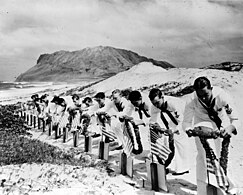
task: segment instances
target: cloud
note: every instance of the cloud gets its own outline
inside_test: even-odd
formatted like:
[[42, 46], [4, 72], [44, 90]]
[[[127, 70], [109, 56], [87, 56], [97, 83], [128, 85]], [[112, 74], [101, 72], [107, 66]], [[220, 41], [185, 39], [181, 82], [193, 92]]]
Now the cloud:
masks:
[[243, 1], [241, 0], [208, 0], [209, 3], [219, 4], [218, 5], [227, 7], [231, 9], [233, 9], [233, 11], [237, 11], [241, 12], [243, 8]]
[[[242, 47], [239, 46], [241, 42], [233, 41], [228, 40], [241, 40], [243, 30], [242, 17], [242, 1], [233, 1], [219, 0], [189, 0], [185, 1], [179, 0], [172, 1], [168, 0], [97, 0], [74, 0], [70, 1], [66, 0], [43, 0], [39, 1], [25, 0], [19, 1], [15, 0], [11, 1], [5, 1], [1, 2], [0, 16], [0, 34], [1, 48], [0, 59], [8, 57], [17, 61], [22, 58], [20, 66], [26, 70], [30, 64], [35, 65], [38, 56], [42, 53], [50, 53], [60, 50], [79, 50], [87, 47], [91, 47], [101, 45], [107, 45], [132, 50], [142, 55], [160, 60], [167, 60], [173, 64], [179, 66], [199, 66], [213, 62], [220, 62], [222, 57], [238, 60], [242, 54]], [[239, 49], [238, 53], [234, 50], [235, 48]], [[6, 62], [3, 66], [7, 66]]]

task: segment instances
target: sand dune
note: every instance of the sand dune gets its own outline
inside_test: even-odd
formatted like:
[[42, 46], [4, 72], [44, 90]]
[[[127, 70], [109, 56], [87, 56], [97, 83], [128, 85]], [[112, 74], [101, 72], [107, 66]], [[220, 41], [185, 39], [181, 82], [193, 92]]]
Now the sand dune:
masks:
[[111, 93], [111, 91], [117, 88], [121, 89], [125, 89], [130, 87], [134, 89], [138, 89], [145, 86], [149, 86], [157, 84], [158, 85], [165, 83], [174, 81], [175, 82], [181, 83], [181, 87], [186, 87], [184, 86], [192, 85], [194, 80], [199, 76], [207, 76], [211, 80], [213, 85], [219, 86], [228, 90], [232, 88], [242, 84], [242, 72], [229, 72], [221, 70], [200, 69], [196, 69], [190, 68], [191, 69], [181, 68], [175, 68], [167, 70], [163, 70], [159, 71], [157, 66], [149, 65], [148, 69], [144, 69], [142, 65], [138, 65], [127, 71], [122, 72], [95, 85], [83, 91], [103, 91], [107, 93], [107, 95]]

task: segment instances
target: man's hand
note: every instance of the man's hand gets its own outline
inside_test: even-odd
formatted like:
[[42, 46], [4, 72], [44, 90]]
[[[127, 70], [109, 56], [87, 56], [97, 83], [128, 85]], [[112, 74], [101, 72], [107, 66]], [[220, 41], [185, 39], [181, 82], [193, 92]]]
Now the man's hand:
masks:
[[180, 135], [180, 131], [177, 129], [173, 131], [173, 135], [174, 134]]
[[107, 113], [106, 112], [98, 111], [97, 110], [96, 115], [107, 115]]
[[108, 113], [104, 112], [96, 112], [96, 114], [98, 118], [100, 121], [100, 122], [104, 123], [105, 122], [110, 121], [110, 117]]
[[189, 129], [190, 130], [186, 130], [186, 135], [187, 133], [188, 137], [192, 137], [193, 135], [193, 130]]
[[160, 127], [158, 123], [150, 123], [149, 126], [150, 129], [152, 129], [158, 133], [162, 134], [161, 135], [165, 133], [166, 129]]
[[149, 123], [149, 126], [150, 128], [161, 129], [161, 128], [158, 123]]
[[143, 120], [134, 120], [135, 125], [138, 125], [136, 126], [141, 125], [145, 126], [145, 124]]
[[133, 117], [130, 117], [126, 115], [121, 115], [123, 116], [119, 116], [119, 118], [120, 122], [124, 122], [126, 120], [131, 121], [129, 122], [134, 123], [134, 121]]
[[234, 125], [230, 125], [225, 128], [221, 130], [221, 134], [223, 138], [230, 137], [232, 136], [232, 134], [236, 135], [237, 134], [236, 127], [235, 129]]
[[167, 135], [172, 135], [173, 133], [174, 132], [170, 129], [165, 129], [164, 134]]

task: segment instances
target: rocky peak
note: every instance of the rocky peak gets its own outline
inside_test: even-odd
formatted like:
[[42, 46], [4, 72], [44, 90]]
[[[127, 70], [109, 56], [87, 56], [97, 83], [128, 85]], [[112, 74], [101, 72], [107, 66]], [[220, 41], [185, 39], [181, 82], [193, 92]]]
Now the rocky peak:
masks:
[[96, 47], [88, 47], [84, 49], [76, 51], [57, 51], [51, 54], [42, 54], [38, 59], [36, 65], [24, 73], [17, 77], [16, 81], [70, 81], [83, 79], [102, 78], [106, 78], [128, 69], [137, 64], [141, 62], [151, 62], [155, 65], [166, 69], [175, 67], [168, 63], [169, 62], [155, 60], [144, 56], [141, 56], [134, 52], [122, 49], [115, 48], [107, 46], [100, 46]]

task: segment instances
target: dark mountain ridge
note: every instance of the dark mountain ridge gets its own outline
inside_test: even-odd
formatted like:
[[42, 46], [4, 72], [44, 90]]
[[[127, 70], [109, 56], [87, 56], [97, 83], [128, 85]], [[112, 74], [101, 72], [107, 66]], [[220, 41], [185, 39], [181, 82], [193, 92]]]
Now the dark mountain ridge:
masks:
[[228, 71], [241, 71], [243, 66], [243, 63], [235, 62], [223, 62], [219, 64], [210, 65], [202, 68], [203, 69], [216, 69]]
[[97, 46], [99, 47], [87, 48], [76, 51], [68, 52], [70, 51], [58, 51], [51, 54], [42, 54], [38, 59], [36, 65], [17, 77], [16, 82], [25, 81], [77, 81], [81, 80], [94, 79], [107, 78], [116, 74], [120, 72], [124, 71], [141, 62], [151, 62], [155, 65], [166, 69], [170, 68], [174, 68], [174, 66], [164, 61], [160, 61], [145, 57], [146, 56], [141, 56], [134, 52], [122, 49], [119, 49], [111, 47]]

